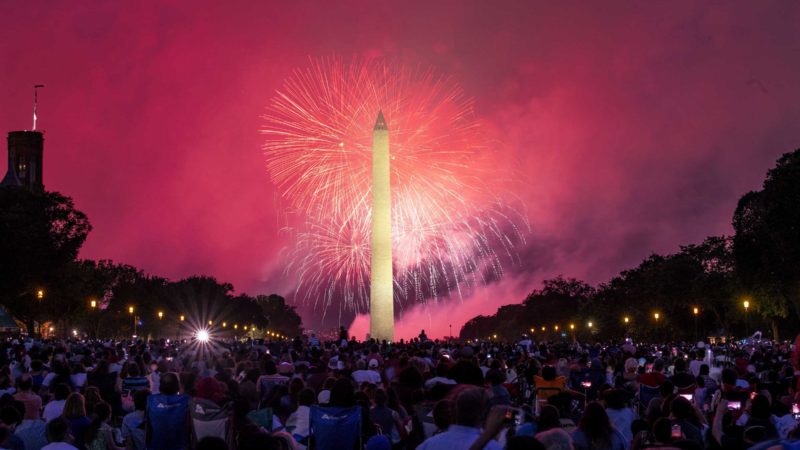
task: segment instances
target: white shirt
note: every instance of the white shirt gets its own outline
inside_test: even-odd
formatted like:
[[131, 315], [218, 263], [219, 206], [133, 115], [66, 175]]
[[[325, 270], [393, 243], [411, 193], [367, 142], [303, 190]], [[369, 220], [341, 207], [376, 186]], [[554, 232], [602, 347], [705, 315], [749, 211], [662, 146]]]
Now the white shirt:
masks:
[[54, 442], [44, 446], [41, 450], [78, 450], [77, 448], [67, 443], [63, 442]]
[[42, 382], [42, 386], [47, 387], [49, 387], [52, 380], [56, 377], [56, 373], [54, 372], [49, 372], [44, 378]]
[[352, 377], [356, 382], [360, 384], [364, 382], [375, 384], [381, 384], [381, 379], [380, 374], [372, 370], [357, 370], [352, 373]]
[[45, 406], [42, 413], [42, 417], [46, 423], [58, 417], [63, 413], [64, 406], [66, 400], [53, 400], [48, 403]]
[[73, 385], [77, 388], [82, 388], [86, 383], [87, 378], [87, 374], [85, 372], [83, 373], [77, 373], [70, 376], [71, 381]]

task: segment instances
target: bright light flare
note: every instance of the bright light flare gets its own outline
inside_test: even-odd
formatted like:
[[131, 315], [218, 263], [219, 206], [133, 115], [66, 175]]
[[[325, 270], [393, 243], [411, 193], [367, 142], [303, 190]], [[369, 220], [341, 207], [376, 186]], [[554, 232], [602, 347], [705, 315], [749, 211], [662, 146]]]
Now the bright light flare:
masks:
[[208, 331], [204, 329], [201, 329], [196, 332], [196, 338], [198, 342], [203, 343], [208, 343], [210, 339], [210, 336]]

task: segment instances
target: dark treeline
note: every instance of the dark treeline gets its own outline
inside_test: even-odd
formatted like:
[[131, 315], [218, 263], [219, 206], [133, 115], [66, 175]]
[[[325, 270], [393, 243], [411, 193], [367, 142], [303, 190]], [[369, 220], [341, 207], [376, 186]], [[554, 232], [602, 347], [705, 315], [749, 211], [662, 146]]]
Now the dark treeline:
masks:
[[279, 296], [235, 294], [231, 284], [219, 282], [212, 277], [196, 276], [177, 281], [146, 274], [133, 266], [104, 261], [81, 260], [76, 256], [92, 228], [85, 214], [75, 208], [71, 199], [56, 192], [35, 194], [18, 187], [2, 187], [0, 191], [0, 303], [10, 315], [22, 322], [30, 333], [54, 334], [60, 336], [72, 335], [74, 330], [82, 335], [107, 337], [130, 335], [134, 331], [143, 336], [174, 338], [185, 336], [200, 327], [212, 327], [216, 333], [265, 337], [267, 332], [294, 337], [302, 331], [301, 317]]
[[493, 315], [473, 317], [461, 330], [462, 338], [517, 338], [524, 333], [543, 338], [579, 338], [618, 339], [625, 335], [654, 340], [689, 340], [711, 336], [742, 335], [760, 330], [777, 340], [782, 335], [797, 333], [800, 316], [800, 149], [779, 158], [775, 167], [769, 170], [761, 190], [747, 193], [739, 201], [732, 220], [734, 236], [709, 236], [701, 243], [682, 246], [679, 252], [668, 255], [651, 255], [634, 268], [624, 271], [609, 281], [595, 287], [576, 279], [560, 277], [544, 281], [541, 289], [534, 290], [522, 303], [503, 306]]

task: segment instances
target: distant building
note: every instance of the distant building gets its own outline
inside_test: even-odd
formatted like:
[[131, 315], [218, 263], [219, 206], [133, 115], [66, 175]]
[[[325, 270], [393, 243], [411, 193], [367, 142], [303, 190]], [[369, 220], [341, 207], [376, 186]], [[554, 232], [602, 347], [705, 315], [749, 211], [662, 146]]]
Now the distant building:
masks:
[[8, 133], [8, 166], [6, 175], [0, 183], [1, 187], [12, 186], [22, 187], [34, 193], [40, 193], [44, 192], [43, 176], [43, 134], [38, 131], [13, 131]]

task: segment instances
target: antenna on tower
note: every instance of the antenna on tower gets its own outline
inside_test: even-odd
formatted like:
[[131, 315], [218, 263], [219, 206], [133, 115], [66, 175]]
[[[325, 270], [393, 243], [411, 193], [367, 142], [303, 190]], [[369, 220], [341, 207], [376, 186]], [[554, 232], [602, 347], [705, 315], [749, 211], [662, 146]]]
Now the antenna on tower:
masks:
[[41, 88], [46, 87], [42, 84], [36, 84], [38, 85], [34, 85], [34, 98], [33, 119], [33, 131], [37, 130], [36, 129], [37, 119], [38, 94], [38, 88]]

